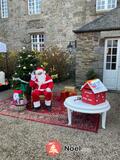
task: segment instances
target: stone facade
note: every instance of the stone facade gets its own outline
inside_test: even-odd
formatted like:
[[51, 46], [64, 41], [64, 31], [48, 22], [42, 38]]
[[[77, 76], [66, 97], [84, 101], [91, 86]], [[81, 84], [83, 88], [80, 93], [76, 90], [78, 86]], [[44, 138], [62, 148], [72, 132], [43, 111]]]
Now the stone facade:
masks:
[[104, 39], [102, 40], [100, 40], [100, 32], [91, 32], [89, 33], [82, 33], [77, 35], [77, 51], [78, 49], [76, 56], [76, 85], [78, 86], [83, 83], [86, 79], [86, 74], [90, 69], [94, 69], [102, 79], [103, 71], [104, 53]]
[[76, 35], [73, 32], [73, 30], [91, 21], [101, 14], [96, 14], [95, 4], [95, 0], [46, 0], [42, 0], [41, 10], [41, 14], [35, 15], [28, 15], [28, 1], [26, 0], [8, 0], [9, 13], [9, 17], [7, 18], [0, 18], [0, 40], [1, 42], [5, 42], [7, 44], [8, 50], [18, 50], [22, 48], [23, 46], [31, 48], [30, 41], [30, 34], [35, 33], [44, 33], [46, 37], [45, 44], [46, 42], [46, 46], [52, 45], [56, 45], [65, 49], [70, 41], [74, 41], [76, 39]]
[[[120, 30], [113, 30], [109, 31], [93, 32], [88, 32], [77, 34], [77, 45], [76, 62], [76, 81], [76, 85], [79, 86], [83, 84], [83, 83], [86, 79], [86, 74], [90, 69], [94, 69], [95, 71], [98, 75], [101, 80], [103, 80], [104, 61], [105, 43], [105, 39], [108, 38], [119, 38], [120, 36]], [[120, 63], [120, 58], [118, 58], [118, 63]]]
[[[61, 48], [66, 50], [68, 45], [70, 41], [74, 41], [77, 39], [76, 67], [76, 84], [79, 85], [85, 80], [85, 74], [90, 68], [94, 68], [102, 78], [103, 67], [104, 45], [104, 32], [100, 33], [101, 32], [92, 32], [88, 33], [76, 34], [73, 31], [94, 20], [98, 17], [107, 13], [105, 12], [96, 12], [96, 0], [42, 0], [41, 9], [41, 13], [37, 15], [28, 15], [28, 0], [8, 0], [9, 14], [9, 18], [0, 18], [0, 42], [3, 42], [7, 44], [8, 50], [19, 50], [23, 47], [31, 48], [30, 35], [36, 33], [45, 33], [45, 47], [56, 45]], [[120, 0], [117, 1], [118, 5], [116, 6], [120, 6]], [[102, 36], [103, 40], [100, 38]]]

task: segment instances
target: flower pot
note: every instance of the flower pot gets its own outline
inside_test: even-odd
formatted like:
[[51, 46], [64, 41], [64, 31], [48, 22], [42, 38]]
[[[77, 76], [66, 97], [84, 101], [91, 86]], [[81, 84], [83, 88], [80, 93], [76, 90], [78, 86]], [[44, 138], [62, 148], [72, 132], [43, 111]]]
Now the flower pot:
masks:
[[16, 104], [16, 107], [14, 107], [14, 110], [20, 112], [25, 110], [26, 108], [26, 104]]

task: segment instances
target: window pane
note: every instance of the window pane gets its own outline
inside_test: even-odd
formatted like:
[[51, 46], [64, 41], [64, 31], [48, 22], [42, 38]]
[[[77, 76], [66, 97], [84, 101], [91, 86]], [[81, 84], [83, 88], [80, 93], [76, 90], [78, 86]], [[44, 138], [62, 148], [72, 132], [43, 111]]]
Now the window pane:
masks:
[[108, 50], [107, 55], [111, 55], [111, 48], [108, 48]]
[[110, 70], [110, 63], [106, 63], [106, 69]]
[[111, 56], [107, 56], [107, 62], [111, 62]]
[[117, 47], [118, 41], [119, 40], [113, 40], [113, 47]]
[[116, 63], [112, 63], [112, 70], [115, 70], [116, 68]]
[[112, 47], [112, 40], [108, 40], [107, 43], [107, 47]]
[[112, 56], [112, 62], [116, 62], [116, 56]]
[[112, 53], [113, 55], [117, 55], [117, 48], [113, 48]]
[[37, 50], [37, 44], [33, 44], [33, 45], [32, 49], [35, 50]]
[[101, 10], [105, 9], [105, 0], [97, 0], [96, 3], [96, 10]]
[[116, 7], [116, 0], [108, 0], [108, 9], [111, 9]]

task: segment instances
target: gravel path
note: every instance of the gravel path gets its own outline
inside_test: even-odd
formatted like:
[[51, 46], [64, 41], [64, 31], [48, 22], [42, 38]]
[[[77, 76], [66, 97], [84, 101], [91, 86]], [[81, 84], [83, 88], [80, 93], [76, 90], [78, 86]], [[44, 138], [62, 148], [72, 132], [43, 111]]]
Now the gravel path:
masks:
[[[52, 160], [47, 154], [45, 149], [45, 145], [51, 140], [56, 139], [61, 142], [62, 146], [62, 151], [56, 158], [52, 158], [55, 160], [120, 160], [120, 93], [116, 93], [108, 92], [108, 99], [110, 102], [112, 109], [108, 112], [107, 119], [107, 126], [106, 130], [101, 129], [101, 124], [99, 130], [97, 134], [89, 132], [66, 128], [62, 127], [43, 124], [9, 117], [3, 116], [0, 115], [0, 160]], [[65, 150], [65, 146], [75, 147], [75, 146], [79, 147], [79, 151], [69, 151]], [[2, 99], [6, 92], [0, 92], [0, 99]], [[63, 87], [60, 84], [59, 87]]]

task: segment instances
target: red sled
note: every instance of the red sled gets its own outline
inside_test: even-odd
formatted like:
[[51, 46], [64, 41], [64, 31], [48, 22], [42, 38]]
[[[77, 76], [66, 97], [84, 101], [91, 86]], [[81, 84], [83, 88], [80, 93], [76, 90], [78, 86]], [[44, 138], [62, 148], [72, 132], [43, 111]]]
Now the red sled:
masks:
[[82, 101], [86, 103], [88, 103], [94, 105], [95, 105], [105, 102], [106, 98], [106, 95], [107, 89], [102, 82], [98, 79], [93, 79], [95, 80], [90, 80], [85, 83], [82, 87], [81, 89], [82, 95]]

